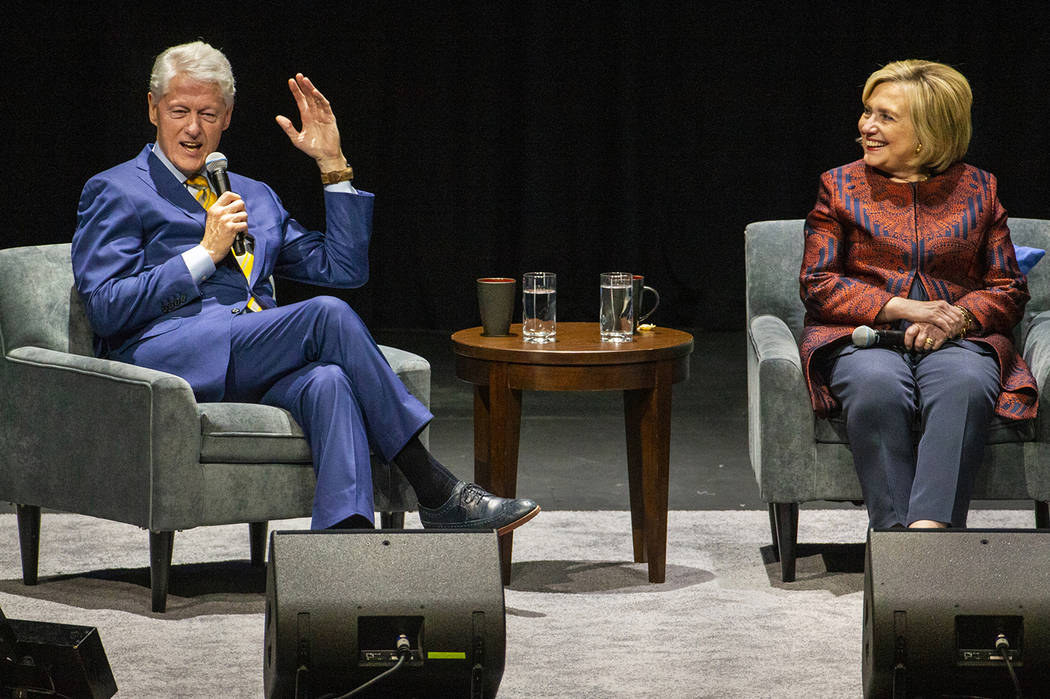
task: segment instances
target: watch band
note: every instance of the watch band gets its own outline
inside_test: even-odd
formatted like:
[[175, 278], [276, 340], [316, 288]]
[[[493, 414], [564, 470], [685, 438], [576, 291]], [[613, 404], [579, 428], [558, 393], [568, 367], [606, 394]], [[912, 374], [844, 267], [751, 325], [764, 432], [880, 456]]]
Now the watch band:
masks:
[[352, 167], [348, 164], [345, 169], [321, 173], [321, 180], [324, 185], [334, 184], [345, 181], [353, 181], [354, 175]]

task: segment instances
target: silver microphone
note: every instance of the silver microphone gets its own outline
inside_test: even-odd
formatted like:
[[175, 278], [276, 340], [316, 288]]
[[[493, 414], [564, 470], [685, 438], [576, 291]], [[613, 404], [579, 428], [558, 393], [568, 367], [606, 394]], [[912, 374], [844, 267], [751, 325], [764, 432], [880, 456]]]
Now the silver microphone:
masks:
[[905, 332], [897, 330], [876, 330], [864, 325], [856, 328], [852, 334], [852, 342], [856, 347], [865, 348], [876, 346], [889, 347], [903, 347]]

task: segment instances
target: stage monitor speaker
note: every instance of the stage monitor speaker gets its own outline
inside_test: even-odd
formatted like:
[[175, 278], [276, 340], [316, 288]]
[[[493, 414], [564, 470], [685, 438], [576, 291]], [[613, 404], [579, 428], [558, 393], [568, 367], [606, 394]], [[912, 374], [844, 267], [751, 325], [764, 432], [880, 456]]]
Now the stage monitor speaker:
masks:
[[505, 609], [496, 532], [440, 532], [420, 530], [348, 530], [344, 531], [274, 531], [270, 537], [264, 651], [264, 681], [266, 698], [340, 696], [388, 671], [403, 656], [402, 666], [356, 697], [494, 697], [503, 674], [505, 655]]
[[117, 693], [117, 687], [97, 630], [91, 627], [14, 619], [7, 619], [0, 609], [0, 697], [16, 697], [20, 699], [31, 699], [47, 697], [75, 697], [79, 699], [108, 699]]
[[1046, 696], [1050, 682], [1050, 530], [871, 530], [867, 543], [864, 593], [862, 678], [865, 697], [1016, 696], [1017, 685], [1026, 696]]

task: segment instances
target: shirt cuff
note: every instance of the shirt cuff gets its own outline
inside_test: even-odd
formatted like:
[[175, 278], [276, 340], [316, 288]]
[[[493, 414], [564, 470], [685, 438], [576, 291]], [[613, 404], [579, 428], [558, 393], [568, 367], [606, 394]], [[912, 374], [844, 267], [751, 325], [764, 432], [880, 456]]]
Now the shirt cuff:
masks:
[[181, 255], [195, 283], [199, 284], [212, 275], [216, 269], [215, 265], [206, 249], [202, 245], [198, 245], [186, 251]]
[[358, 194], [358, 192], [349, 181], [342, 181], [344, 182], [339, 182], [329, 185], [325, 185], [324, 189], [329, 192], [339, 192], [353, 194]]

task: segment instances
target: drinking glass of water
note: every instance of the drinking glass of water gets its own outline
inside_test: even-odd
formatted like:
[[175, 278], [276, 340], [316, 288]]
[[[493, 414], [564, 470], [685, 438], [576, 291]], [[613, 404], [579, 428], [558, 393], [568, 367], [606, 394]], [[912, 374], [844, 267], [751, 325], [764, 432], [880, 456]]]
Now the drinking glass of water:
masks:
[[554, 342], [556, 332], [556, 274], [548, 272], [527, 272], [523, 278], [523, 338], [525, 342], [542, 343]]
[[602, 341], [615, 342], [631, 342], [633, 333], [633, 295], [632, 291], [633, 277], [631, 273], [612, 272], [600, 274], [600, 335]]

